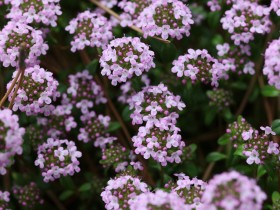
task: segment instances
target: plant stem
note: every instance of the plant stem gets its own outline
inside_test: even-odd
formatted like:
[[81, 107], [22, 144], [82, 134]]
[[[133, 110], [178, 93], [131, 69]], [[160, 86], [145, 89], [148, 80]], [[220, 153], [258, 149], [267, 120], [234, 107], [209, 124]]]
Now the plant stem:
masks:
[[25, 69], [23, 69], [18, 71], [21, 71], [20, 77], [14, 92], [8, 108], [11, 109], [12, 109], [17, 93], [22, 84], [24, 76], [24, 73]]
[[[122, 21], [121, 17], [115, 12], [107, 7], [103, 5], [99, 2], [96, 0], [89, 0], [97, 6], [105, 11], [120, 21]], [[137, 32], [141, 34], [143, 34], [143, 31], [139, 28], [133, 25], [129, 26], [128, 27]], [[156, 39], [162, 42], [169, 44], [170, 42], [171, 41], [167, 40], [154, 36], [151, 37], [155, 39]]]

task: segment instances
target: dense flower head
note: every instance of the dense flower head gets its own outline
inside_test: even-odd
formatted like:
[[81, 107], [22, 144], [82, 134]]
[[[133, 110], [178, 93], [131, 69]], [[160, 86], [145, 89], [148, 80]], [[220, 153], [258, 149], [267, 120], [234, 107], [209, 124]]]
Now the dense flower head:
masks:
[[191, 179], [191, 178], [182, 173], [178, 174], [174, 174], [178, 177], [178, 179], [176, 183], [174, 183], [171, 181], [166, 184], [165, 183], [165, 188], [177, 193], [180, 197], [184, 199], [186, 204], [192, 209], [194, 209], [198, 208], [201, 204], [201, 198], [206, 186], [205, 182], [196, 178]]
[[120, 24], [124, 25], [122, 26], [129, 25], [129, 23], [124, 23], [126, 22], [130, 20], [131, 20], [131, 24], [137, 24], [137, 20], [142, 11], [147, 7], [151, 5], [152, 1], [153, 0], [121, 0], [118, 5], [124, 12], [121, 16], [123, 18], [125, 18], [124, 22]]
[[180, 78], [184, 76], [190, 79], [193, 83], [199, 81], [200, 81], [206, 84], [210, 83], [214, 86], [218, 86], [218, 80], [222, 78], [223, 78], [223, 69], [221, 64], [214, 58], [209, 54], [207, 50], [203, 49], [204, 50], [198, 50], [188, 49], [188, 53], [184, 55], [179, 57], [178, 59], [173, 61], [173, 66], [171, 70], [172, 72], [178, 74], [176, 75]]
[[12, 66], [13, 67], [17, 67], [19, 62], [20, 51], [24, 45], [25, 56], [26, 55], [25, 59], [25, 63], [30, 66], [31, 66], [37, 63], [37, 58], [41, 55], [45, 55], [48, 49], [48, 45], [44, 41], [42, 33], [40, 30], [37, 30], [26, 24], [19, 21], [17, 22], [13, 21], [9, 21], [5, 27], [0, 32], [0, 60], [3, 64], [4, 67]]
[[129, 203], [128, 205], [129, 200], [142, 193], [147, 193], [149, 189], [146, 183], [142, 182], [139, 178], [130, 176], [131, 175], [123, 175], [118, 177], [117, 177], [108, 181], [107, 185], [104, 190], [101, 194], [102, 199], [105, 203], [105, 208], [108, 210], [120, 210], [118, 209], [128, 210], [129, 208]]
[[168, 39], [169, 37], [178, 39], [178, 40], [183, 38], [183, 35], [190, 36], [190, 30], [191, 26], [194, 22], [192, 18], [192, 15], [190, 10], [185, 4], [178, 0], [155, 0], [150, 6], [144, 9], [139, 16], [137, 21], [137, 25], [143, 30], [144, 37], [157, 35], [162, 37], [164, 39]]
[[209, 209], [218, 210], [234, 210], [238, 209], [242, 210], [249, 209], [262, 210], [262, 205], [266, 197], [265, 193], [261, 189], [256, 183], [256, 181], [238, 173], [238, 172], [233, 171], [231, 172], [225, 172], [221, 174], [214, 176], [209, 182], [204, 192], [202, 197], [202, 201], [205, 206], [203, 210]]
[[22, 187], [18, 186], [14, 187], [12, 191], [14, 196], [16, 197], [18, 201], [21, 206], [26, 207], [31, 209], [35, 207], [36, 205], [43, 204], [44, 202], [44, 201], [41, 197], [39, 188], [38, 187], [35, 182], [31, 182], [31, 183]]
[[109, 8], [113, 8], [116, 4], [117, 6], [118, 1], [116, 0], [102, 0], [99, 2]]
[[132, 138], [133, 144], [135, 148], [135, 153], [140, 154], [146, 159], [152, 158], [163, 166], [167, 166], [167, 162], [174, 163], [172, 162], [178, 163], [182, 162], [180, 156], [182, 155], [182, 151], [185, 145], [180, 134], [179, 135], [180, 129], [174, 125], [170, 125], [167, 130], [161, 130], [160, 128], [154, 127], [149, 128], [145, 127], [140, 127], [137, 135]]
[[49, 138], [47, 141], [38, 147], [37, 156], [37, 160], [36, 158], [35, 165], [41, 169], [43, 178], [45, 182], [53, 181], [61, 177], [61, 176], [74, 175], [74, 173], [80, 171], [78, 158], [82, 157], [82, 152], [78, 151], [73, 141], [63, 140]]
[[216, 107], [220, 110], [222, 110], [228, 107], [233, 103], [232, 94], [230, 91], [220, 88], [221, 89], [215, 89], [207, 92], [207, 95], [210, 101], [209, 100], [209, 105], [212, 106]]
[[77, 123], [72, 115], [72, 107], [74, 107], [70, 104], [66, 105], [60, 105], [56, 106], [54, 110], [52, 111], [51, 115], [46, 118], [37, 118], [38, 122], [38, 124], [43, 126], [48, 129], [46, 134], [50, 137], [53, 138], [57, 138], [61, 137], [65, 138], [67, 133], [71, 131], [73, 129], [77, 127]]
[[86, 114], [81, 116], [81, 120], [83, 125], [80, 129], [80, 132], [78, 136], [78, 140], [82, 141], [86, 143], [90, 142], [90, 141], [94, 142], [96, 139], [98, 142], [98, 138], [107, 136], [106, 135], [106, 131], [108, 128], [110, 121], [110, 117], [108, 116], [98, 115], [93, 111], [90, 112]]
[[231, 35], [231, 39], [233, 40], [236, 45], [240, 45], [242, 43], [248, 43], [254, 39], [254, 33], [263, 34], [270, 32], [271, 20], [270, 22], [269, 16], [270, 12], [270, 8], [265, 7], [254, 2], [246, 1], [239, 1], [235, 2], [231, 8], [225, 12], [225, 16], [221, 20], [222, 25], [224, 29], [228, 31]]
[[107, 18], [99, 14], [94, 13], [89, 11], [84, 11], [86, 12], [79, 13], [77, 17], [70, 21], [69, 25], [65, 29], [70, 32], [69, 33], [74, 35], [73, 40], [72, 42], [71, 40], [71, 51], [74, 52], [78, 50], [82, 50], [87, 46], [94, 47], [98, 47], [105, 48], [110, 40], [113, 38], [112, 30], [112, 26], [111, 24], [107, 19]]
[[89, 74], [88, 70], [84, 70], [84, 71], [76, 73], [75, 75], [69, 75], [69, 87], [67, 90], [67, 96], [69, 100], [70, 104], [71, 103], [79, 109], [80, 109], [83, 114], [84, 114], [88, 113], [90, 109], [99, 104], [103, 104], [107, 102], [107, 99], [104, 97], [104, 93], [100, 85], [99, 85], [94, 81], [93, 76]]
[[[19, 110], [26, 113], [27, 115], [31, 115], [42, 114], [49, 115], [54, 110], [54, 106], [50, 104], [57, 99], [56, 98], [60, 95], [57, 91], [58, 81], [53, 78], [53, 73], [49, 72], [37, 65], [25, 69], [22, 83], [19, 89], [18, 89], [17, 93], [13, 107], [13, 111]], [[15, 88], [9, 96], [9, 100], [11, 101], [14, 93]], [[19, 70], [16, 70], [13, 75], [14, 79], [15, 77]], [[8, 83], [7, 88], [11, 86], [13, 80]]]
[[13, 156], [22, 154], [22, 150], [23, 136], [25, 132], [25, 129], [20, 127], [18, 122], [19, 120], [18, 116], [13, 114], [11, 110], [7, 109], [3, 109], [5, 110], [0, 110], [0, 143], [1, 141], [0, 148], [0, 174], [4, 175], [5, 173], [6, 175], [6, 167], [10, 166], [13, 162], [12, 160]]
[[271, 2], [271, 6], [270, 7], [275, 11], [278, 16], [280, 16], [280, 0], [272, 0]]
[[251, 55], [251, 50], [249, 45], [231, 45], [227, 43], [223, 43], [225, 44], [219, 44], [216, 46], [218, 53], [218, 58], [219, 62], [223, 65], [223, 68], [226, 74], [229, 74], [229, 72], [234, 72], [238, 74], [238, 75], [245, 74], [249, 74], [254, 75], [255, 73], [255, 66], [254, 62], [250, 61], [247, 57]]
[[229, 135], [230, 136], [230, 140], [234, 141], [234, 147], [237, 147], [238, 145], [243, 143], [243, 139], [242, 135], [244, 131], [247, 131], [253, 129], [251, 125], [246, 121], [246, 119], [241, 116], [238, 116], [237, 120], [232, 123], [228, 125], [228, 127], [226, 131]]
[[34, 23], [42, 23], [46, 25], [50, 25], [54, 27], [58, 24], [57, 23], [58, 16], [62, 14], [60, 5], [59, 4], [60, 0], [11, 0], [10, 2], [12, 6], [10, 12], [7, 16], [7, 17], [12, 19], [16, 21], [24, 21], [29, 24]]
[[213, 13], [215, 11], [220, 11], [221, 10], [221, 6], [219, 2], [219, 0], [208, 0], [207, 5]]
[[153, 62], [154, 52], [149, 50], [149, 46], [139, 40], [141, 39], [137, 37], [122, 37], [124, 38], [119, 38], [112, 40], [105, 50], [104, 50], [100, 59], [100, 63], [102, 68], [101, 74], [108, 76], [114, 86], [120, 83], [125, 82], [129, 79], [131, 79], [134, 75], [139, 76], [144, 72], [148, 72], [151, 68], [155, 67], [155, 63]]
[[7, 191], [0, 191], [0, 209], [4, 210], [8, 209], [10, 198], [10, 193]]
[[273, 86], [280, 90], [280, 58], [279, 60], [280, 54], [280, 39], [279, 39], [271, 42], [266, 50], [265, 55], [265, 65], [263, 69], [263, 74], [267, 76], [268, 78], [268, 83]]
[[145, 87], [139, 92], [131, 97], [130, 103], [129, 101], [130, 109], [134, 110], [130, 117], [131, 117], [133, 124], [137, 124], [139, 125], [145, 122], [147, 128], [153, 127], [155, 124], [159, 128], [167, 129], [168, 131], [168, 126], [176, 123], [176, 120], [178, 117], [177, 111], [182, 111], [185, 105], [182, 101], [180, 96], [176, 96], [168, 90], [168, 88], [164, 84], [160, 84], [157, 86], [149, 86]]
[[42, 125], [38, 124], [33, 125], [33, 124], [26, 128], [25, 139], [27, 139], [28, 143], [30, 143], [32, 146], [33, 150], [37, 151], [39, 145], [46, 141], [48, 138], [48, 134], [47, 136], [48, 130], [47, 126]]
[[184, 199], [181, 198], [174, 192], [169, 193], [159, 189], [154, 192], [155, 193], [151, 192], [143, 193], [137, 196], [129, 201], [130, 206], [130, 210], [191, 210], [191, 208], [187, 207], [184, 203]]

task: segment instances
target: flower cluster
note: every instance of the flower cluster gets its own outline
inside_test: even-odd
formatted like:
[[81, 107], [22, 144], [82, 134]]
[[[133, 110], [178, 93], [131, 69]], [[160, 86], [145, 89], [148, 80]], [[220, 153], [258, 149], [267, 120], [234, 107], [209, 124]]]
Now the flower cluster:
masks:
[[218, 53], [219, 59], [218, 57], [219, 62], [223, 65], [223, 68], [225, 72], [235, 72], [239, 75], [244, 74], [249, 74], [253, 75], [255, 72], [255, 68], [254, 70], [255, 65], [253, 62], [248, 59], [248, 58], [251, 54], [249, 45], [237, 45], [239, 46], [234, 45], [230, 45], [227, 43], [223, 43], [225, 44], [220, 44], [216, 46]]
[[[124, 20], [125, 21], [122, 21], [121, 25], [124, 26], [131, 24], [137, 24], [137, 20], [142, 11], [146, 8], [151, 5], [152, 1], [153, 0], [131, 0], [133, 1], [125, 0], [121, 0], [118, 5], [124, 12], [121, 16]], [[128, 21], [131, 20], [130, 22]]]
[[223, 89], [215, 89], [211, 91], [209, 91], [208, 90], [207, 95], [210, 100], [209, 105], [212, 106], [216, 107], [220, 110], [222, 110], [230, 106], [233, 102], [232, 97], [232, 93], [230, 91]]
[[80, 132], [78, 136], [78, 140], [88, 143], [90, 141], [98, 141], [98, 138], [102, 137], [101, 138], [106, 136], [106, 129], [108, 128], [110, 120], [110, 117], [101, 115], [95, 115], [97, 114], [93, 111], [90, 112], [85, 114], [86, 115], [81, 116], [81, 119], [82, 123], [84, 126], [80, 128]]
[[278, 16], [280, 16], [280, 0], [272, 0], [271, 2], [271, 6], [270, 7], [275, 11]]
[[25, 132], [25, 128], [20, 128], [18, 123], [19, 119], [17, 115], [13, 115], [12, 111], [8, 109], [3, 109], [5, 110], [0, 110], [0, 143], [1, 141], [0, 148], [1, 152], [0, 155], [1, 156], [0, 161], [0, 174], [4, 175], [5, 173], [6, 175], [6, 167], [7, 167], [13, 163], [12, 159], [17, 153], [18, 155], [22, 154], [22, 150], [23, 136]]
[[71, 51], [74, 52], [77, 50], [83, 50], [86, 46], [95, 47], [100, 47], [105, 48], [110, 40], [113, 38], [112, 29], [111, 23], [107, 20], [107, 18], [103, 16], [89, 11], [85, 11], [85, 12], [80, 13], [75, 19], [71, 20], [69, 24], [66, 28], [66, 29], [70, 34], [74, 34], [73, 41], [71, 41]]
[[136, 148], [135, 151], [136, 154], [142, 154], [145, 159], [149, 159], [151, 157], [158, 162], [163, 166], [167, 166], [167, 162], [174, 163], [172, 162], [180, 163], [181, 159], [182, 151], [185, 145], [180, 134], [179, 135], [180, 129], [175, 126], [171, 124], [166, 131], [154, 126], [150, 128], [144, 127], [140, 127], [137, 135], [132, 138], [134, 148]]
[[17, 186], [13, 188], [13, 193], [16, 198], [21, 206], [26, 207], [30, 209], [34, 208], [35, 206], [39, 204], [43, 204], [44, 202], [40, 195], [40, 191], [35, 182], [31, 182], [30, 184], [22, 187]]
[[102, 0], [99, 2], [109, 8], [113, 8], [116, 4], [117, 6], [118, 1], [116, 0]]
[[148, 192], [148, 188], [147, 184], [142, 182], [139, 178], [130, 176], [128, 175], [125, 175], [109, 180], [104, 190], [101, 194], [101, 196], [106, 205], [104, 207], [108, 210], [129, 209], [129, 200], [142, 193], [146, 193]]
[[202, 197], [202, 201], [204, 204], [203, 210], [210, 209], [224, 209], [228, 210], [245, 209], [249, 209], [262, 210], [262, 204], [266, 198], [265, 194], [256, 183], [256, 181], [238, 173], [238, 172], [233, 171], [231, 172], [227, 172], [214, 176], [209, 182]]
[[47, 141], [38, 147], [37, 156], [35, 163], [35, 165], [40, 167], [45, 182], [53, 181], [63, 176], [72, 175], [76, 172], [80, 171], [78, 158], [82, 157], [82, 153], [78, 151], [73, 141], [55, 139], [49, 138]]
[[168, 39], [169, 37], [178, 39], [178, 40], [183, 38], [183, 34], [189, 37], [190, 31], [191, 26], [194, 22], [192, 18], [192, 15], [190, 10], [185, 4], [178, 0], [156, 0], [148, 7], [144, 9], [139, 16], [137, 21], [138, 25], [143, 31], [144, 37], [151, 36], [159, 35], [164, 39]]
[[133, 37], [122, 37], [124, 38], [119, 38], [112, 40], [105, 50], [104, 50], [100, 59], [100, 63], [102, 68], [101, 75], [107, 75], [110, 80], [112, 81], [112, 85], [117, 85], [117, 83], [125, 82], [134, 76], [134, 74], [139, 77], [143, 72], [148, 71], [153, 67], [155, 67], [155, 63], [153, 62], [154, 52], [149, 50], [149, 46], [141, 42], [140, 38], [136, 37], [132, 38]]
[[157, 190], [153, 193], [151, 192], [143, 193], [137, 196], [129, 201], [130, 206], [130, 210], [157, 210], [161, 209], [168, 210], [191, 210], [191, 208], [188, 208], [184, 203], [184, 199], [181, 198], [174, 192], [169, 193], [162, 190]]
[[36, 125], [31, 125], [26, 128], [25, 139], [27, 139], [28, 143], [32, 144], [33, 150], [37, 151], [39, 145], [46, 141], [48, 138], [48, 134], [47, 136], [48, 130], [47, 126], [43, 126], [43, 125], [38, 124]]
[[94, 81], [93, 76], [89, 74], [88, 70], [84, 70], [84, 71], [76, 73], [75, 75], [69, 75], [69, 87], [67, 90], [67, 96], [69, 100], [69, 102], [76, 106], [84, 114], [88, 113], [90, 108], [91, 108], [95, 105], [107, 103], [107, 99], [104, 97], [104, 93], [100, 85], [99, 85]]
[[213, 13], [215, 11], [220, 11], [221, 9], [221, 5], [219, 4], [219, 0], [208, 0], [207, 5]]
[[197, 81], [200, 81], [206, 84], [210, 83], [214, 86], [218, 86], [218, 80], [222, 78], [223, 78], [223, 69], [221, 64], [214, 58], [209, 54], [207, 50], [203, 49], [204, 50], [197, 50], [189, 49], [187, 54], [183, 55], [184, 56], [179, 56], [178, 60], [173, 61], [173, 66], [171, 70], [172, 72], [177, 74], [178, 77], [182, 77], [184, 76], [190, 79], [193, 83]]
[[10, 0], [0, 0], [0, 6], [9, 4], [10, 2]]
[[26, 55], [25, 63], [30, 66], [36, 64], [37, 58], [41, 55], [45, 55], [48, 49], [48, 45], [44, 43], [43, 35], [41, 31], [33, 28], [21, 22], [10, 21], [0, 32], [0, 61], [3, 62], [3, 66], [6, 67], [10, 66], [14, 67], [18, 66], [19, 59], [21, 47], [24, 46], [24, 50]]
[[176, 192], [179, 196], [185, 200], [185, 204], [192, 209], [196, 209], [200, 207], [201, 203], [201, 198], [206, 186], [205, 182], [196, 178], [191, 179], [187, 176], [185, 174], [181, 173], [182, 174], [174, 174], [179, 177], [176, 183], [174, 183], [170, 181], [169, 183], [165, 184], [165, 188], [169, 189], [174, 192]]
[[7, 191], [0, 191], [0, 209], [5, 210], [9, 209], [8, 208], [9, 203], [10, 199], [10, 193]]
[[[17, 93], [13, 107], [13, 111], [17, 111], [18, 109], [23, 112], [26, 112], [27, 115], [31, 115], [42, 114], [49, 115], [54, 110], [54, 106], [50, 104], [60, 95], [57, 91], [58, 83], [53, 77], [53, 73], [49, 72], [37, 65], [25, 69], [22, 83], [20, 87], [17, 92]], [[11, 101], [14, 94], [13, 90], [9, 96], [9, 100]], [[20, 69], [14, 72], [13, 77], [14, 78]], [[11, 86], [13, 80], [8, 83], [7, 88]]]
[[242, 43], [248, 43], [254, 39], [254, 33], [263, 34], [268, 33], [270, 30], [271, 22], [269, 18], [270, 9], [253, 2], [247, 1], [236, 1], [230, 9], [225, 12], [225, 17], [221, 18], [221, 22], [224, 29], [228, 31], [231, 35], [231, 39], [234, 41], [235, 45], [239, 45]]
[[265, 55], [265, 65], [263, 69], [263, 73], [268, 77], [268, 83], [273, 86], [280, 90], [280, 62], [279, 58], [280, 54], [280, 39], [279, 39], [271, 42], [269, 46], [266, 50]]
[[151, 127], [155, 126], [159, 128], [168, 130], [168, 126], [176, 124], [176, 120], [178, 117], [177, 111], [181, 111], [185, 108], [185, 104], [181, 100], [181, 96], [176, 96], [168, 90], [166, 86], [162, 84], [157, 85], [159, 86], [149, 86], [145, 87], [139, 92], [133, 96], [131, 98], [129, 105], [130, 105], [130, 109], [134, 109], [134, 111], [131, 115], [132, 123], [140, 125], [145, 122], [147, 128], [151, 128]]
[[7, 16], [7, 17], [12, 19], [15, 21], [24, 21], [29, 24], [32, 23], [42, 23], [46, 25], [50, 25], [54, 27], [58, 24], [57, 23], [58, 16], [62, 14], [60, 5], [59, 4], [59, 0], [11, 0], [10, 3], [12, 6], [10, 12]]

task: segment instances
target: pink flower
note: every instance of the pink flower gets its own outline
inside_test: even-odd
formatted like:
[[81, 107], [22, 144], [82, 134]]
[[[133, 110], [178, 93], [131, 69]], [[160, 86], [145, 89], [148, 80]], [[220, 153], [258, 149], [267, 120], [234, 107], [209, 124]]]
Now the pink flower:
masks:
[[261, 126], [260, 129], [264, 131], [265, 131], [265, 135], [271, 135], [269, 134], [273, 135], [277, 135], [276, 134], [272, 129], [271, 127], [267, 126], [265, 127]]

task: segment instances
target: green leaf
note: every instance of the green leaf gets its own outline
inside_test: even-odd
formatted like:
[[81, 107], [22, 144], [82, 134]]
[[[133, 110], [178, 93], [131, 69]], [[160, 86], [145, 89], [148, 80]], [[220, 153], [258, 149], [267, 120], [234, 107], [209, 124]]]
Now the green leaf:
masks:
[[95, 59], [91, 61], [86, 67], [89, 72], [91, 73], [89, 74], [95, 74], [99, 63], [97, 59]]
[[218, 139], [218, 144], [220, 145], [224, 145], [228, 144], [228, 143], [230, 140], [230, 135], [226, 133], [227, 134], [225, 134]]
[[111, 122], [108, 129], [107, 128], [107, 132], [112, 132], [118, 130], [121, 126], [119, 122]]
[[260, 165], [258, 166], [257, 175], [257, 179], [261, 178], [261, 177], [267, 173], [267, 172], [264, 166]]
[[228, 157], [226, 155], [219, 152], [213, 152], [209, 154], [206, 158], [207, 161], [210, 162], [214, 162], [225, 159]]
[[243, 152], [243, 145], [239, 145], [234, 153], [234, 155], [244, 157]]
[[196, 151], [197, 147], [197, 145], [196, 144], [192, 144], [188, 146], [191, 148], [191, 153], [194, 153]]
[[123, 111], [122, 114], [122, 116], [125, 122], [129, 121], [130, 119], [130, 115], [131, 115], [133, 111], [129, 109], [129, 106], [126, 106]]
[[172, 61], [176, 58], [176, 54], [177, 50], [174, 44], [170, 43], [171, 44], [162, 44], [160, 54], [161, 60], [167, 63]]
[[90, 190], [92, 186], [91, 187], [91, 183], [86, 183], [82, 185], [81, 185], [79, 189], [80, 192], [89, 191]]
[[278, 90], [273, 86], [271, 86], [267, 85], [263, 87], [261, 91], [262, 95], [266, 97], [278, 97], [280, 94], [280, 90]]
[[272, 199], [273, 203], [278, 203], [276, 202], [280, 200], [280, 193], [276, 191], [275, 190], [272, 194]]
[[65, 200], [74, 194], [74, 191], [70, 190], [66, 190], [68, 191], [64, 191], [64, 192], [60, 194], [59, 199], [61, 200]]
[[273, 121], [271, 126], [273, 131], [278, 135], [280, 135], [280, 119], [277, 119]]

